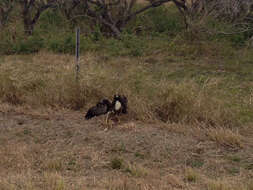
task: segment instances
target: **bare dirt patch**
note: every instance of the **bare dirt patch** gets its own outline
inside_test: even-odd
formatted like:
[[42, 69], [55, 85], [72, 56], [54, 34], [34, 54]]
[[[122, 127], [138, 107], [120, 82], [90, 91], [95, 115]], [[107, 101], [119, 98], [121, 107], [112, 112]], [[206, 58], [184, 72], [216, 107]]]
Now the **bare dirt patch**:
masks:
[[[205, 137], [205, 132], [197, 128], [194, 134], [194, 127], [189, 126], [150, 124], [134, 121], [125, 121], [106, 131], [102, 123], [104, 118], [98, 118], [85, 122], [83, 113], [66, 110], [56, 111], [30, 111], [20, 108], [2, 107], [0, 114], [0, 189], [201, 189], [205, 187], [213, 189], [219, 183], [228, 183], [232, 180], [238, 188], [247, 189], [253, 176], [252, 144], [249, 138], [245, 138], [247, 143], [242, 148], [235, 150], [215, 142]], [[219, 177], [219, 182], [216, 181]]]

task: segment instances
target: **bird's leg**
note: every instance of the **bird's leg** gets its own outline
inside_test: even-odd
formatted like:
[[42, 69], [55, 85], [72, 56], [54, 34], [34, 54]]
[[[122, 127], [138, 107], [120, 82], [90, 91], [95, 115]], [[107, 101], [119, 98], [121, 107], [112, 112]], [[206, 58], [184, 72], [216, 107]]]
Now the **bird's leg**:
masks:
[[116, 114], [114, 117], [115, 124], [116, 122], [118, 125], [120, 121], [119, 117], [120, 116]]
[[119, 125], [120, 122], [120, 118], [121, 117], [117, 116], [117, 121]]
[[105, 121], [104, 125], [105, 123], [105, 127], [104, 131], [107, 131], [108, 129], [108, 123], [109, 111], [106, 115]]
[[109, 111], [106, 115], [106, 121], [105, 119], [106, 126], [108, 124], [108, 120], [110, 112]]
[[110, 122], [110, 117], [112, 113], [111, 111], [107, 113], [106, 118], [106, 124], [107, 128], [111, 128], [112, 126], [112, 124]]

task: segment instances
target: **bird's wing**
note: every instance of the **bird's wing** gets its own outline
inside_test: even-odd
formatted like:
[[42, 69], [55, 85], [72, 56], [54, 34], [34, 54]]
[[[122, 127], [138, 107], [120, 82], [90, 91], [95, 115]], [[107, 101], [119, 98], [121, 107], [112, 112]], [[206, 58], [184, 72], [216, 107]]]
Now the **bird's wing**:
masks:
[[126, 105], [128, 102], [128, 101], [127, 97], [123, 95], [122, 98], [123, 101]]
[[89, 108], [85, 116], [85, 117], [87, 120], [92, 118], [92, 117], [96, 116], [94, 112], [94, 110], [97, 108], [94, 106], [90, 108]]
[[99, 115], [106, 114], [108, 112], [107, 107], [107, 105], [105, 104], [101, 104], [103, 103], [99, 104], [100, 105], [96, 106], [96, 110], [95, 110], [97, 117]]
[[122, 113], [125, 113], [126, 115], [127, 111], [127, 107], [128, 99], [123, 95], [121, 98], [122, 108], [123, 106]]

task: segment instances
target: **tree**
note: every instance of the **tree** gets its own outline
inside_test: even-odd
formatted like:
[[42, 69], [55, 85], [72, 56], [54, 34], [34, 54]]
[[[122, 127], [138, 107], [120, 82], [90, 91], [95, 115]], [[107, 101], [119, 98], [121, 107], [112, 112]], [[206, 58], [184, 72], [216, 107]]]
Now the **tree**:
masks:
[[60, 10], [67, 19], [69, 21], [73, 23], [75, 23], [75, 18], [76, 14], [82, 14], [79, 12], [75, 10], [81, 7], [80, 6], [81, 0], [57, 0], [57, 5]]
[[25, 34], [30, 35], [33, 33], [34, 27], [39, 19], [42, 13], [49, 8], [51, 8], [55, 6], [55, 4], [56, 0], [19, 0], [20, 5], [21, 3], [22, 9], [22, 15], [24, 24], [24, 28]]
[[84, 5], [84, 10], [86, 15], [96, 21], [101, 27], [102, 32], [112, 34], [118, 38], [119, 38], [121, 33], [123, 29], [129, 22], [130, 21], [138, 15], [151, 8], [154, 8], [160, 6], [165, 3], [172, 1], [170, 0], [149, 0], [147, 5], [136, 10], [134, 10], [134, 5], [136, 4], [136, 0], [107, 0], [109, 1], [103, 0], [82, 0], [82, 1]]
[[225, 33], [230, 34], [252, 30], [252, 27], [249, 26], [250, 21], [252, 24], [253, 0], [242, 0], [244, 1], [238, 0], [187, 0], [189, 1], [181, 0], [173, 0], [173, 1], [183, 16], [185, 24], [187, 29], [191, 29], [195, 30], [197, 25], [200, 26], [206, 22], [207, 18], [211, 17], [219, 21], [226, 22], [229, 26], [229, 24], [237, 31], [226, 32], [222, 32]]
[[[154, 8], [160, 6], [165, 3], [174, 1], [172, 0], [146, 0], [148, 4], [138, 9], [134, 9], [134, 5], [136, 5], [136, 0], [58, 0], [58, 3], [65, 13], [67, 19], [72, 20], [79, 16], [85, 17], [92, 21], [92, 25], [98, 25], [101, 31], [105, 34], [114, 36], [119, 38], [122, 31], [127, 24], [138, 15], [151, 8]], [[75, 9], [78, 10], [78, 11], [73, 10]]]
[[9, 18], [10, 13], [13, 9], [14, 5], [14, 0], [1, 0], [0, 5], [0, 29], [4, 27], [7, 23]]

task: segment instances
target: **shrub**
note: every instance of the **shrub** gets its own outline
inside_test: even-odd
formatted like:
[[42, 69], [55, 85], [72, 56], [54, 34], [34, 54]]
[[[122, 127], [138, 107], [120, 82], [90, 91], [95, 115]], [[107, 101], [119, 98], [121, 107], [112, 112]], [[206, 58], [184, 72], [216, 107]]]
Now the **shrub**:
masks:
[[12, 52], [14, 52], [20, 54], [26, 54], [35, 53], [39, 51], [44, 45], [43, 39], [41, 37], [34, 35], [32, 36], [30, 36], [26, 39], [20, 39], [14, 44], [13, 45]]
[[3, 102], [7, 102], [11, 104], [18, 105], [23, 103], [24, 101], [22, 92], [23, 92], [16, 84], [16, 83], [15, 79], [12, 79], [9, 74], [8, 72], [1, 72], [0, 75], [0, 82], [1, 80], [0, 87], [0, 98], [1, 98]]
[[104, 39], [103, 42], [104, 42], [102, 46], [110, 55], [115, 56], [142, 56], [145, 51], [144, 46], [145, 48], [145, 41], [143, 38], [139, 38], [135, 35], [134, 34], [130, 34], [124, 33], [126, 34], [122, 34], [122, 36], [121, 40], [119, 40], [112, 38], [108, 39]]
[[156, 96], [159, 101], [153, 105], [155, 112], [159, 120], [166, 122], [174, 122], [199, 123], [203, 123], [209, 126], [233, 126], [237, 124], [234, 114], [231, 110], [225, 108], [224, 102], [221, 101], [212, 95], [215, 91], [211, 83], [203, 84], [206, 86], [200, 87], [195, 83], [193, 82], [183, 82], [179, 84], [160, 84], [163, 86], [159, 86], [160, 91], [158, 95]]
[[66, 22], [65, 20], [64, 22], [64, 18], [62, 18], [58, 10], [54, 10], [48, 9], [50, 10], [45, 11], [41, 16], [38, 24], [40, 29], [43, 29], [44, 31], [48, 30], [48, 32], [52, 31], [52, 28], [62, 28], [62, 27], [67, 25]]
[[162, 33], [166, 32], [174, 35], [181, 31], [182, 31], [182, 22], [177, 10], [174, 6], [166, 7], [168, 6], [162, 6], [157, 8], [149, 10], [145, 15], [144, 19], [141, 23], [145, 26], [143, 27], [146, 28], [150, 31], [154, 32], [155, 33]]
[[[70, 33], [65, 33], [61, 35], [56, 35], [52, 37], [52, 38], [48, 40], [48, 45], [47, 49], [50, 51], [57, 53], [65, 53], [74, 54], [75, 52], [75, 47], [76, 43], [75, 34], [74, 32], [68, 32]], [[87, 51], [91, 51], [96, 49], [96, 44], [88, 37], [82, 36], [81, 34], [80, 39], [80, 49], [81, 53]]]

